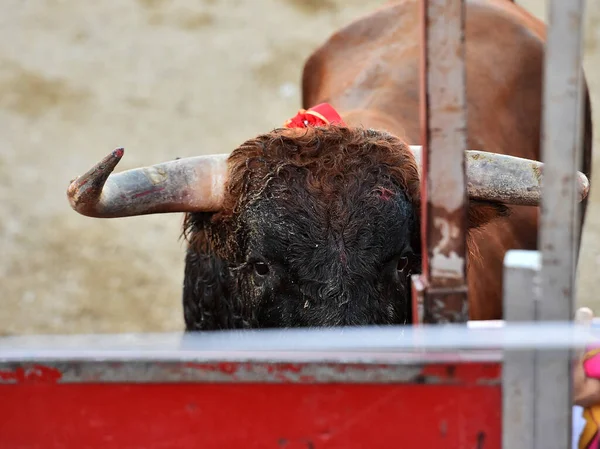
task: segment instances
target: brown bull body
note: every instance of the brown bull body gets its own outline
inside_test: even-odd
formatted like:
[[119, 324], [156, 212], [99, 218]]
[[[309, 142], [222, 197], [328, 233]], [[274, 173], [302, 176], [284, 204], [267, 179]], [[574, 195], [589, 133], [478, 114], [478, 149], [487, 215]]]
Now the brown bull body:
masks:
[[[348, 124], [386, 130], [413, 145], [421, 144], [421, 125], [419, 118], [420, 11], [418, 0], [406, 0], [386, 6], [338, 31], [307, 60], [303, 76], [303, 108], [326, 101], [335, 105]], [[544, 49], [547, 29], [542, 22], [515, 4], [506, 0], [467, 0], [465, 24], [468, 137], [468, 147], [540, 161], [540, 148]], [[508, 216], [497, 219], [469, 234], [469, 253], [467, 273], [469, 290], [471, 319], [500, 319], [502, 315], [502, 278], [504, 253], [510, 249], [537, 249], [539, 208], [512, 206]], [[585, 123], [583, 159], [580, 170], [590, 178], [591, 172], [592, 131], [590, 99], [585, 87]], [[581, 205], [581, 227], [585, 216], [586, 199]], [[565, 158], [570, 150], [565, 147]]]
[[[303, 109], [325, 102], [335, 106], [348, 126], [321, 126], [298, 129], [278, 129], [245, 142], [228, 156], [192, 158], [110, 175], [123, 153], [120, 149], [71, 184], [68, 195], [74, 210], [89, 216], [112, 217], [171, 212], [186, 212], [185, 234], [189, 242], [182, 297], [187, 331], [233, 328], [401, 324], [411, 321], [410, 274], [420, 271], [419, 159], [407, 145], [420, 145], [419, 91], [421, 50], [419, 0], [406, 0], [383, 7], [337, 32], [310, 56], [305, 65], [302, 83]], [[467, 147], [487, 151], [495, 163], [483, 168], [471, 165], [466, 168], [473, 192], [469, 192], [467, 277], [471, 320], [502, 319], [502, 269], [505, 252], [510, 249], [536, 249], [539, 210], [531, 195], [539, 197], [539, 171], [531, 178], [532, 162], [507, 158], [501, 154], [539, 161], [545, 25], [508, 0], [469, 0], [466, 9]], [[591, 114], [587, 87], [585, 92], [584, 153], [580, 171], [591, 176]], [[585, 214], [587, 180], [581, 174], [582, 221]], [[520, 192], [510, 199], [500, 192]]]

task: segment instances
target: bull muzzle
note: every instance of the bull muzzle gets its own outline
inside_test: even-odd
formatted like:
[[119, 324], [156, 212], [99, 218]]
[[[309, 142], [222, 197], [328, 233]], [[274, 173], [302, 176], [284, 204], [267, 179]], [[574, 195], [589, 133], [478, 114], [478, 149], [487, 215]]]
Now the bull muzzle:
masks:
[[[67, 195], [72, 208], [82, 215], [99, 218], [112, 218], [161, 213], [186, 212], [210, 212], [220, 210], [223, 201], [227, 174], [227, 154], [210, 155], [184, 158], [147, 167], [143, 167], [111, 174], [123, 156], [124, 150], [119, 147], [83, 175], [72, 181], [67, 190]], [[536, 161], [500, 154], [469, 150], [465, 157], [468, 197], [472, 199], [515, 205], [538, 206], [541, 200], [543, 163]], [[589, 193], [589, 181], [585, 174], [577, 172], [578, 201], [582, 201]], [[420, 170], [422, 166], [422, 146], [410, 146]]]

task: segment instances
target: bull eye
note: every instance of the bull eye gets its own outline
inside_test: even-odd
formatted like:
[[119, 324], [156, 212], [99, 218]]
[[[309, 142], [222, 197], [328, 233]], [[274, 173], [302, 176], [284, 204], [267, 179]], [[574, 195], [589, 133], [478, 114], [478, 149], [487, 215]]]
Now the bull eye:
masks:
[[262, 262], [256, 262], [254, 265], [254, 269], [257, 275], [262, 276], [266, 276], [269, 272], [269, 267], [266, 263]]
[[404, 272], [408, 265], [408, 257], [402, 257], [398, 260], [397, 264], [397, 268], [396, 268], [398, 272]]

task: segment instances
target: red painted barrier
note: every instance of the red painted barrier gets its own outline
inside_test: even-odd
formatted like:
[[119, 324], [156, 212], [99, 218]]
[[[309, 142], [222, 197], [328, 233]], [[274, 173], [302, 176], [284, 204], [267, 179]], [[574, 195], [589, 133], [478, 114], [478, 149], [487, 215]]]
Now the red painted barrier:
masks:
[[271, 383], [246, 382], [238, 376], [247, 369], [228, 362], [225, 370], [218, 364], [199, 364], [200, 373], [216, 370], [229, 378], [222, 382], [152, 383], [63, 383], [60, 370], [49, 366], [2, 368], [0, 387], [0, 447], [14, 449], [79, 449], [248, 448], [310, 448], [314, 449], [355, 448], [445, 448], [501, 449], [501, 402], [500, 365], [496, 363], [427, 364], [419, 374], [404, 382], [378, 383], [354, 383], [350, 380], [316, 383], [310, 378], [291, 380], [290, 376], [271, 376]]

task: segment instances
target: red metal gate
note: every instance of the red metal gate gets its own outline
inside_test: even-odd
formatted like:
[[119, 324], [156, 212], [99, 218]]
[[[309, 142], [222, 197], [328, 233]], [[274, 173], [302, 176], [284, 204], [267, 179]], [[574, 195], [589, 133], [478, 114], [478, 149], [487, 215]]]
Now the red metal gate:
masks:
[[[267, 353], [265, 363], [252, 358], [248, 361], [223, 361], [224, 352], [219, 352], [217, 361], [202, 361], [203, 356], [196, 354], [194, 362], [118, 362], [78, 363], [72, 360], [62, 363], [15, 364], [0, 371], [1, 384], [0, 433], [3, 448], [171, 448], [222, 448], [226, 447], [273, 448], [340, 448], [357, 447], [374, 448], [400, 444], [407, 447], [434, 447], [441, 443], [450, 448], [466, 447], [500, 449], [501, 383], [498, 354], [490, 354], [485, 364], [457, 354], [454, 361], [443, 363], [422, 357], [407, 363], [396, 353], [396, 361], [373, 363], [339, 361], [339, 354], [332, 354], [333, 363], [318, 359], [311, 362], [277, 362], [277, 355]], [[184, 355], [174, 349], [170, 356], [177, 358]]]

